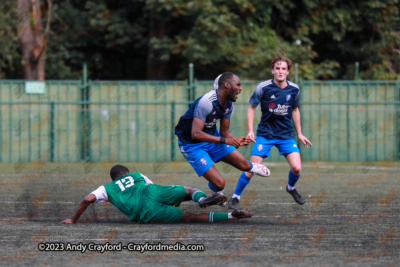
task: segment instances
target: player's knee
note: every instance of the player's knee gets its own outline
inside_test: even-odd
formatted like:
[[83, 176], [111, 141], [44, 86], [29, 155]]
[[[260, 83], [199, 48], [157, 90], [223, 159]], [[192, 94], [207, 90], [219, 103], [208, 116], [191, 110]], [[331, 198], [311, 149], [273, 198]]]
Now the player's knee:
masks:
[[293, 174], [297, 176], [300, 175], [301, 171], [301, 165], [293, 165], [291, 169]]
[[240, 170], [245, 171], [250, 171], [251, 169], [251, 164], [246, 160], [244, 161], [242, 161], [239, 166], [238, 166]]
[[217, 189], [218, 191], [222, 191], [224, 189], [225, 185], [225, 180], [221, 179], [219, 180], [217, 180], [212, 183], [216, 190]]

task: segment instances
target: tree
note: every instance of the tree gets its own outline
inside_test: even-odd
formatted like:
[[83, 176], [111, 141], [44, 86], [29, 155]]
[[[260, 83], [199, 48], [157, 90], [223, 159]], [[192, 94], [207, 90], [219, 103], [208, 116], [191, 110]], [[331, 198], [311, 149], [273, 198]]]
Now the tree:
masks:
[[[0, 52], [0, 69], [6, 76], [15, 78], [15, 63], [21, 53], [26, 69], [44, 64], [44, 54], [47, 58], [45, 67], [46, 77], [53, 79], [74, 79], [80, 76], [83, 63], [88, 63], [90, 79], [115, 80], [140, 80], [144, 79], [159, 80], [181, 80], [187, 77], [188, 63], [195, 63], [195, 76], [199, 79], [210, 79], [224, 71], [234, 71], [243, 79], [266, 79], [271, 77], [269, 62], [279, 50], [285, 49], [289, 57], [299, 64], [299, 78], [304, 79], [354, 79], [354, 62], [360, 62], [360, 77], [367, 79], [395, 79], [400, 73], [399, 0], [365, 1], [358, 0], [352, 1], [333, 0], [329, 1], [309, 0], [300, 1], [244, 0], [227, 1], [221, 0], [120, 0], [53, 0], [53, 7], [49, 9], [49, 3], [43, 4], [39, 10], [39, 0], [33, 0], [36, 12], [31, 11], [31, 0], [18, 0], [21, 20], [29, 25], [20, 28], [20, 41], [24, 43], [20, 51], [4, 39], [0, 41], [10, 53]], [[12, 15], [12, 0], [4, 0], [7, 8], [0, 7], [0, 27], [13, 29], [12, 25], [6, 25]], [[51, 30], [48, 10], [52, 10]], [[28, 23], [26, 14], [31, 14], [32, 20]], [[23, 12], [24, 2], [29, 8]], [[41, 21], [41, 13], [47, 14]], [[43, 31], [41, 22], [47, 25]]]
[[[398, 68], [396, 72], [396, 50], [400, 45], [398, 34], [400, 12], [398, 0], [365, 1], [344, 1], [338, 0], [324, 1], [310, 0], [297, 2], [285, 0], [274, 5], [274, 10], [272, 19], [274, 28], [277, 34], [287, 41], [293, 43], [299, 40], [304, 45], [311, 46], [312, 64], [300, 67], [308, 67], [302, 70], [311, 73], [320, 71], [321, 66], [338, 66], [332, 75], [325, 78], [348, 79], [354, 79], [354, 62], [360, 62], [360, 76], [369, 79], [394, 79], [400, 74]], [[323, 78], [324, 71], [319, 75], [314, 78]]]
[[48, 34], [49, 30], [51, 15], [51, 0], [48, 0], [47, 24], [45, 29], [43, 31], [42, 22], [42, 14], [39, 0], [18, 0], [17, 7], [19, 18], [19, 23], [18, 34], [21, 47], [24, 71], [24, 79], [29, 80], [38, 80], [42, 81], [45, 80], [45, 50], [47, 46], [47, 42], [46, 35]]

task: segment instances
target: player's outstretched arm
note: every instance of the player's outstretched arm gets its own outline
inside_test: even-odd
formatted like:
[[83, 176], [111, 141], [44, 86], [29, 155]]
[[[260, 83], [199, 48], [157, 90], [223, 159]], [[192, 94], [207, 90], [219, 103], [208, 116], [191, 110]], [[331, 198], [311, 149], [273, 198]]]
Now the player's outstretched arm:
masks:
[[235, 147], [236, 148], [243, 145], [247, 145], [245, 140], [242, 139], [244, 138], [238, 137], [240, 138], [236, 138], [231, 134], [230, 129], [230, 120], [228, 119], [221, 119], [220, 126], [220, 130], [221, 136], [226, 137], [225, 142], [227, 145], [231, 145]]
[[78, 220], [81, 215], [87, 208], [90, 204], [96, 201], [96, 196], [93, 194], [89, 194], [81, 201], [76, 211], [74, 216], [70, 219], [67, 219], [59, 223], [73, 224], [76, 224]]
[[309, 146], [312, 147], [312, 143], [303, 135], [302, 136], [300, 117], [300, 112], [298, 107], [292, 111], [292, 117], [295, 128], [298, 136], [299, 140], [301, 140], [305, 147], [308, 148]]
[[[192, 130], [191, 134], [193, 139], [201, 142], [220, 143], [221, 141], [221, 137], [210, 135], [203, 131], [205, 122], [200, 119], [201, 118], [195, 117], [194, 117], [192, 126]], [[228, 130], [228, 133], [225, 128], [226, 128], [225, 124], [228, 123], [228, 125], [227, 126], [229, 130], [229, 120], [223, 119], [221, 121], [221, 134], [225, 139], [224, 143], [228, 145], [231, 145], [236, 147], [237, 149], [240, 145], [240, 140], [236, 138], [233, 137]]]
[[[231, 133], [229, 129], [230, 124], [230, 120], [226, 119], [222, 119], [220, 124], [220, 128], [221, 136], [222, 136], [228, 139], [229, 138], [228, 142], [232, 142], [233, 143], [232, 145], [235, 145], [237, 140], [238, 142], [239, 140], [239, 146], [245, 146], [249, 144], [250, 142], [250, 140], [246, 137], [242, 136], [242, 137], [235, 138]], [[226, 144], [230, 145], [232, 144], [225, 142]]]
[[220, 137], [211, 135], [203, 131], [205, 123], [204, 121], [197, 117], [194, 117], [193, 119], [191, 137], [192, 135], [192, 139], [202, 142], [219, 143], [220, 139]]
[[254, 131], [253, 127], [255, 115], [255, 112], [256, 106], [255, 106], [251, 104], [250, 105], [247, 112], [247, 119], [248, 133], [247, 138], [254, 143], [256, 142], [255, 139]]

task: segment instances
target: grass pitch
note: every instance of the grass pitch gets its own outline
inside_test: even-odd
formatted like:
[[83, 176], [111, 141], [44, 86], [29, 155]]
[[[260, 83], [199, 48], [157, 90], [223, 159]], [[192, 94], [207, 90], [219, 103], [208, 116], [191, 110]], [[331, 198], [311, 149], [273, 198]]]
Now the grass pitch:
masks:
[[[108, 170], [114, 163], [83, 163], [53, 164], [44, 162], [7, 164], [0, 165], [0, 217], [1, 230], [0, 263], [5, 265], [66, 266], [88, 265], [107, 266], [139, 265], [144, 266], [190, 266], [195, 264], [225, 266], [269, 266], [273, 265], [292, 266], [398, 266], [400, 246], [400, 201], [398, 195], [400, 191], [400, 164], [391, 162], [345, 163], [312, 162], [303, 164], [302, 175], [296, 187], [306, 199], [306, 205], [297, 205], [285, 190], [288, 168], [286, 163], [271, 163], [266, 161], [272, 172], [271, 178], [263, 178], [254, 176], [242, 195], [241, 206], [250, 208], [255, 213], [252, 218], [213, 224], [150, 224], [142, 225], [130, 222], [127, 217], [110, 204], [96, 204], [89, 207], [76, 225], [58, 224], [64, 219], [71, 217], [82, 198], [101, 185], [109, 182]], [[156, 162], [152, 163], [126, 163], [132, 172], [139, 171], [156, 183], [167, 185], [179, 184], [201, 189], [209, 193], [205, 179], [198, 178], [187, 163]], [[110, 252], [84, 251], [40, 251], [37, 246], [41, 243], [53, 243], [60, 248], [60, 244], [103, 244], [108, 243], [113, 244], [177, 244], [203, 244], [205, 251], [138, 252], [125, 250]], [[217, 163], [217, 167], [226, 179], [225, 193], [229, 198], [234, 191], [240, 172], [224, 163]], [[186, 202], [181, 205], [182, 209], [197, 213], [208, 211], [227, 212], [227, 207], [213, 207], [203, 210], [194, 202]]]

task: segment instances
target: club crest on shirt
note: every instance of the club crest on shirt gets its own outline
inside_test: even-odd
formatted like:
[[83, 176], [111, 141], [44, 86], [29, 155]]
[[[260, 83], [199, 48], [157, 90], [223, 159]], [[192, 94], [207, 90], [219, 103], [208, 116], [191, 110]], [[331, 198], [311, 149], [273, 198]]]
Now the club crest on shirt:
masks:
[[200, 161], [201, 164], [203, 165], [207, 165], [207, 162], [205, 158], [201, 158]]
[[286, 97], [286, 101], [289, 101], [291, 97], [291, 95], [287, 95]]
[[263, 148], [263, 145], [261, 144], [257, 145], [258, 152], [259, 150], [260, 152]]

